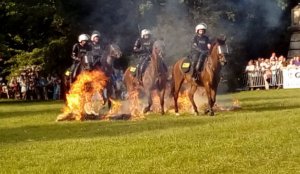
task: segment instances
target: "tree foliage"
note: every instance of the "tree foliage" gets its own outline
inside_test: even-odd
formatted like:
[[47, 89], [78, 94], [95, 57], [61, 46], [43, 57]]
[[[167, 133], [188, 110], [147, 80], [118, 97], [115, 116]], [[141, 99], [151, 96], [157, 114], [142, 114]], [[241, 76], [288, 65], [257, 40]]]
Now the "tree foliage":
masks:
[[[115, 41], [119, 43], [126, 57], [131, 54], [132, 46], [141, 29], [146, 27], [152, 29], [157, 37], [164, 37], [169, 47], [170, 64], [176, 56], [188, 54], [190, 40], [193, 34], [194, 26], [200, 22], [206, 22], [209, 27], [208, 35], [214, 36], [225, 33], [232, 50], [231, 63], [232, 67], [240, 67], [249, 58], [253, 58], [260, 55], [265, 56], [275, 50], [282, 54], [286, 53], [288, 45], [289, 35], [286, 29], [290, 21], [290, 9], [297, 4], [291, 0], [268, 0], [264, 1], [244, 0], [239, 1], [231, 0], [224, 1], [212, 0], [132, 0], [125, 1], [119, 0], [30, 0], [26, 1], [16, 0], [1, 0], [0, 5], [0, 56], [6, 63], [0, 62], [0, 66], [4, 66], [5, 70], [1, 74], [17, 73], [21, 67], [35, 64], [42, 66], [45, 72], [50, 72], [62, 73], [71, 63], [70, 55], [71, 47], [76, 41], [79, 34], [84, 33], [89, 33], [95, 29], [101, 31], [103, 42], [110, 42]], [[238, 72], [242, 70], [238, 68], [231, 68]]]

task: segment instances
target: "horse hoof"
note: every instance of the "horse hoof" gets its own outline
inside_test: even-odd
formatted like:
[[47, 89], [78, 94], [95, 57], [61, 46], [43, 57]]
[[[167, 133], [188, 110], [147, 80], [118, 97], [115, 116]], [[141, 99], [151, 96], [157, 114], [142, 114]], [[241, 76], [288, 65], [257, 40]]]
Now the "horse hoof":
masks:
[[214, 116], [214, 112], [210, 112], [210, 116]]
[[194, 113], [195, 116], [199, 116], [199, 113], [198, 112], [194, 112]]
[[166, 113], [163, 111], [161, 111], [161, 115], [164, 115]]
[[206, 109], [204, 113], [205, 115], [209, 113], [210, 112], [209, 109]]
[[150, 111], [151, 110], [147, 107], [145, 108], [144, 108], [143, 112], [144, 114]]

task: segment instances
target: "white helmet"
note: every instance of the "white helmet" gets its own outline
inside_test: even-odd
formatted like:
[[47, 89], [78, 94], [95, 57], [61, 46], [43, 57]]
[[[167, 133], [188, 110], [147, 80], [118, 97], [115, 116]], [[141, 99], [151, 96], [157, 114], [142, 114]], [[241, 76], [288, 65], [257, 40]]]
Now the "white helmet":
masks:
[[207, 25], [205, 23], [201, 23], [199, 24], [195, 27], [195, 31], [197, 34], [198, 30], [207, 30]]
[[89, 36], [86, 34], [81, 34], [80, 36], [79, 34], [78, 40], [79, 42], [84, 41], [88, 41], [89, 40]]
[[146, 35], [151, 35], [151, 31], [147, 29], [143, 29], [141, 32], [141, 38], [142, 38]]
[[95, 37], [100, 37], [101, 36], [100, 32], [96, 31], [93, 31], [91, 37], [92, 42]]

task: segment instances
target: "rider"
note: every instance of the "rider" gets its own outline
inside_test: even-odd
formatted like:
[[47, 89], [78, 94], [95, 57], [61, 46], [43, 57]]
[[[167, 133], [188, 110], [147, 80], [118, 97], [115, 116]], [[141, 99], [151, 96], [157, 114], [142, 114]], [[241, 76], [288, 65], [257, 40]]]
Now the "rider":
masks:
[[72, 50], [72, 54], [71, 56], [73, 60], [73, 63], [70, 69], [72, 76], [74, 73], [75, 69], [79, 66], [81, 61], [83, 57], [87, 52], [88, 51], [92, 50], [91, 49], [87, 42], [88, 42], [89, 38], [90, 37], [86, 34], [80, 34], [78, 38], [78, 43], [75, 43], [73, 46]]
[[92, 53], [94, 61], [98, 63], [101, 67], [101, 58], [103, 51], [100, 44], [100, 36], [101, 36], [100, 32], [99, 32], [95, 30], [95, 31], [92, 32], [91, 37], [91, 45]]
[[192, 41], [192, 52], [191, 50], [192, 55], [193, 73], [193, 80], [196, 80], [197, 78], [197, 73], [198, 71], [202, 71], [203, 65], [210, 49], [211, 47], [210, 41], [208, 37], [208, 36], [205, 35], [207, 29], [207, 25], [204, 23], [200, 23], [195, 27], [195, 31], [196, 35], [194, 37]]
[[134, 46], [133, 51], [138, 54], [137, 55], [139, 59], [139, 62], [137, 66], [138, 67], [137, 70], [136, 76], [139, 80], [140, 79], [142, 78], [142, 74], [146, 67], [147, 62], [150, 60], [151, 52], [152, 54], [152, 49], [154, 41], [153, 42], [151, 31], [147, 29], [143, 29], [141, 32], [141, 38], [138, 38], [135, 43]]

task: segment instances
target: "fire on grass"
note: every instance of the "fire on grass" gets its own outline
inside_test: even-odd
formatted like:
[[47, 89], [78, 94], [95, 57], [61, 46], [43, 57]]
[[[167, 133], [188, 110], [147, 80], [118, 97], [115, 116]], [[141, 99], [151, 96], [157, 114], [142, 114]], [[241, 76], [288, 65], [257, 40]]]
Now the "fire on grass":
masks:
[[[192, 105], [189, 99], [188, 92], [188, 90], [184, 90], [179, 93], [178, 102], [178, 106], [181, 113], [192, 113], [193, 111]], [[215, 104], [213, 109], [216, 111], [222, 112], [227, 111], [232, 111], [237, 110], [241, 108], [240, 103], [238, 99], [233, 99], [232, 102], [228, 102], [224, 103], [225, 102]], [[205, 92], [200, 89], [196, 91], [195, 100], [197, 106], [204, 111], [207, 107], [206, 97], [205, 96]], [[159, 98], [156, 92], [152, 93], [153, 104], [152, 111], [157, 113], [160, 111], [160, 107]], [[166, 98], [165, 101], [168, 114], [169, 113], [174, 113], [174, 104], [172, 96], [171, 98]]]
[[127, 100], [123, 101], [116, 100], [112, 100], [112, 108], [109, 112], [105, 117], [106, 120], [138, 120], [143, 119], [145, 118], [142, 112], [141, 113], [142, 109], [141, 104], [139, 99], [139, 95], [138, 91], [133, 91], [129, 93], [128, 96]]
[[96, 71], [85, 71], [79, 74], [76, 81], [72, 84], [69, 92], [66, 96], [66, 104], [63, 109], [63, 113], [57, 116], [57, 121], [70, 120], [84, 120], [89, 115], [99, 115], [99, 111], [102, 109], [104, 101], [103, 97], [102, 92], [107, 82], [107, 78], [103, 72], [94, 70]]
[[[136, 90], [128, 94], [128, 99], [124, 101], [109, 99], [112, 103], [112, 107], [109, 111], [105, 105], [104, 93], [103, 92], [106, 85], [108, 79], [103, 72], [94, 70], [96, 71], [87, 71], [83, 72], [78, 76], [76, 81], [73, 83], [69, 92], [66, 96], [67, 101], [63, 109], [63, 113], [59, 114], [56, 121], [71, 120], [85, 120], [89, 119], [102, 120], [136, 120], [145, 118], [142, 112], [142, 100], [139, 99], [139, 92]], [[190, 103], [187, 90], [181, 92], [178, 99], [178, 103], [180, 111], [184, 113], [191, 113], [193, 109]], [[219, 104], [215, 104], [214, 109], [217, 111], [230, 111], [235, 110], [240, 108], [240, 104], [238, 100], [235, 100], [231, 106], [227, 107]], [[160, 103], [158, 95], [155, 91], [152, 94], [153, 104], [152, 111], [156, 113], [160, 112]], [[206, 103], [203, 98], [204, 92], [198, 91], [198, 98], [196, 98], [196, 102], [199, 107], [204, 109], [207, 106], [203, 103]], [[173, 100], [172, 98], [165, 98], [165, 107], [169, 113], [173, 113], [174, 109]]]
[[97, 120], [110, 120], [117, 119], [115, 120], [123, 119], [123, 120], [144, 118], [140, 111], [140, 105], [138, 97], [138, 92], [133, 92], [129, 96], [128, 103], [126, 104], [120, 101], [109, 99], [112, 103], [112, 107], [109, 111], [105, 106], [104, 91], [108, 79], [103, 72], [96, 70], [93, 71], [84, 71], [78, 76], [76, 81], [72, 84], [69, 92], [66, 96], [66, 104], [63, 109], [63, 113], [59, 114], [56, 121], [73, 120], [86, 120], [90, 119]]

